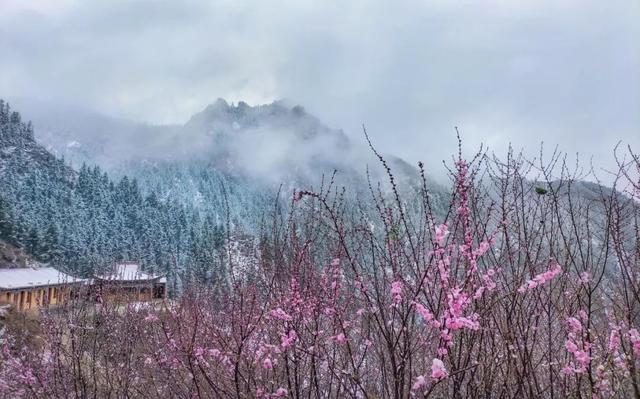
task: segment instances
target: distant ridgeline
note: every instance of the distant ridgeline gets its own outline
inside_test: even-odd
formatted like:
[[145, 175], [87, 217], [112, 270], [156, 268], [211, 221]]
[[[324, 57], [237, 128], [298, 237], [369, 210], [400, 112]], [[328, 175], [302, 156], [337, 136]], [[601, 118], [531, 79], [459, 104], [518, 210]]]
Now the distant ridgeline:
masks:
[[[33, 127], [0, 100], [0, 239], [23, 250], [36, 261], [48, 263], [74, 275], [86, 277], [117, 261], [134, 258], [153, 272], [168, 276], [171, 291], [176, 292], [176, 284], [187, 281], [205, 282], [228, 281], [226, 258], [243, 259], [241, 267], [234, 267], [234, 273], [244, 273], [256, 266], [261, 252], [268, 249], [268, 238], [261, 229], [271, 225], [272, 217], [284, 217], [294, 188], [318, 188], [324, 174], [326, 184], [333, 171], [339, 171], [336, 185], [349, 187], [346, 197], [355, 212], [367, 212], [367, 202], [359, 199], [370, 198], [368, 180], [358, 171], [373, 162], [371, 176], [374, 186], [378, 180], [387, 180], [382, 168], [375, 172], [378, 160], [352, 150], [347, 138], [341, 131], [330, 129], [298, 107], [289, 108], [279, 103], [255, 107], [240, 103], [235, 107], [219, 100], [179, 127], [132, 126], [122, 123], [111, 126], [101, 118], [97, 124], [74, 125], [74, 113], [65, 114], [73, 127], [65, 134], [65, 128], [40, 126], [46, 133], [47, 149], [35, 140]], [[418, 188], [421, 180], [417, 169], [396, 157], [388, 156], [387, 161], [392, 168], [398, 185], [409, 190], [409, 197], [422, 195]], [[447, 190], [430, 181], [432, 201], [436, 209], [446, 211], [449, 200]], [[61, 156], [54, 156], [48, 149], [78, 161], [78, 150], [86, 162], [102, 161], [102, 167], [76, 163], [75, 169]], [[419, 204], [407, 201], [407, 211], [421, 212]], [[274, 160], [266, 159], [274, 150], [278, 150]], [[92, 135], [101, 123], [106, 127]], [[112, 155], [115, 166], [107, 162]]]
[[179, 280], [193, 279], [205, 282], [224, 277], [224, 220], [216, 215], [206, 214], [174, 201], [163, 201], [152, 191], [143, 195], [136, 180], [125, 177], [115, 182], [98, 167], [83, 166], [76, 172], [36, 142], [31, 124], [23, 122], [19, 113], [11, 111], [9, 105], [0, 100], [0, 240], [24, 250], [38, 261], [51, 264], [80, 276], [89, 276], [118, 260], [135, 259], [156, 269], [151, 271], [167, 275], [174, 284]]

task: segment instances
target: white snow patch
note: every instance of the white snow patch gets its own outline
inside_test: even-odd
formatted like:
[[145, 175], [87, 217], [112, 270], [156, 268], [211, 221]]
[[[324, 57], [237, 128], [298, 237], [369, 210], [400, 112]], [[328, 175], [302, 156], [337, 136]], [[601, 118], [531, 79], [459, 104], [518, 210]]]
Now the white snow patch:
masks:
[[9, 304], [4, 305], [0, 306], [0, 317], [5, 317], [8, 313], [11, 307], [11, 305]]
[[16, 149], [16, 147], [14, 146], [9, 146], [3, 149], [2, 148], [2, 153], [8, 155], [12, 154]]
[[132, 263], [124, 263], [116, 265], [112, 273], [100, 276], [96, 276], [96, 278], [104, 280], [121, 281], [130, 281], [153, 280], [158, 279], [160, 276], [148, 274], [140, 270], [140, 266], [136, 263], [130, 262]]
[[52, 268], [15, 268], [11, 269], [0, 269], [0, 289], [10, 290], [20, 288], [27, 288], [43, 286], [79, 282], [83, 282], [83, 279], [78, 279]]

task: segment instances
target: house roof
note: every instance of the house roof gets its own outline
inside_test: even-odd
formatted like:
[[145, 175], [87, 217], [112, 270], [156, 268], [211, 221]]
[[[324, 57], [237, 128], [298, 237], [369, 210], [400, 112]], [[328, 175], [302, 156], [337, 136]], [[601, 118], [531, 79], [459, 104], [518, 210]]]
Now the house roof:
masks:
[[143, 272], [138, 264], [134, 263], [123, 263], [115, 265], [113, 272], [109, 274], [98, 275], [94, 278], [101, 280], [116, 281], [146, 281], [159, 279], [160, 276]]
[[55, 285], [74, 283], [81, 283], [85, 280], [76, 278], [61, 272], [53, 268], [44, 267], [42, 268], [22, 268], [0, 269], [0, 289], [9, 290], [24, 288], [29, 288], [42, 286]]

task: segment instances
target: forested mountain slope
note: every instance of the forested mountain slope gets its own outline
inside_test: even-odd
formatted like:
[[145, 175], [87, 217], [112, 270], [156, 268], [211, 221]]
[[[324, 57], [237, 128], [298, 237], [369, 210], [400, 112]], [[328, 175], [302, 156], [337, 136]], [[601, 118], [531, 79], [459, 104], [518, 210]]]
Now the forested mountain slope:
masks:
[[[136, 178], [143, 193], [154, 190], [161, 198], [174, 200], [218, 216], [223, 212], [219, 202], [224, 194], [232, 196], [229, 202], [232, 222], [254, 232], [261, 213], [272, 207], [273, 198], [279, 191], [288, 197], [299, 187], [318, 189], [324, 177], [325, 182], [336, 172], [336, 185], [349, 187], [350, 195], [370, 195], [366, 175], [368, 171], [375, 186], [378, 181], [387, 182], [385, 171], [369, 148], [363, 135], [353, 141], [341, 130], [331, 128], [300, 106], [290, 106], [281, 101], [251, 107], [243, 102], [231, 104], [219, 98], [183, 124], [160, 126], [130, 122], [70, 106], [21, 100], [19, 104], [34, 122], [37, 140], [54, 153], [65, 158], [78, 168], [84, 163], [99, 165], [113, 176], [127, 176]], [[411, 190], [421, 184], [417, 169], [400, 158], [385, 154], [385, 158], [394, 171], [402, 189]], [[428, 176], [434, 195], [447, 191]]]
[[[234, 106], [219, 100], [181, 126], [153, 127], [97, 117], [68, 115], [70, 129], [43, 128], [47, 148], [35, 140], [41, 136], [4, 102], [1, 107], [0, 178], [0, 239], [25, 250], [38, 261], [51, 263], [80, 276], [88, 276], [118, 260], [135, 259], [155, 272], [167, 275], [173, 284], [194, 280], [204, 282], [227, 279], [225, 259], [229, 257], [244, 259], [245, 267], [252, 267], [259, 257], [261, 230], [270, 223], [277, 207], [284, 215], [294, 189], [319, 189], [324, 177], [325, 187], [334, 171], [338, 172], [335, 187], [347, 187], [347, 199], [355, 210], [363, 197], [371, 197], [364, 166], [373, 159], [370, 171], [371, 186], [376, 192], [378, 180], [385, 181], [384, 172], [371, 152], [366, 156], [353, 147], [342, 131], [329, 129], [300, 107], [289, 108], [280, 103], [251, 107], [243, 103]], [[420, 177], [416, 168], [395, 157], [387, 157], [401, 189], [408, 192], [408, 208], [418, 192]], [[446, 191], [431, 181], [433, 203], [445, 210], [448, 201]], [[382, 185], [382, 194], [389, 195], [389, 188]]]
[[117, 260], [136, 259], [156, 272], [167, 274], [175, 282], [178, 276], [206, 281], [218, 276], [222, 259], [223, 224], [189, 207], [170, 201], [161, 201], [153, 191], [143, 195], [136, 180], [124, 177], [117, 181], [112, 180], [101, 168], [84, 166], [75, 172], [35, 142], [32, 128], [21, 120], [20, 115], [3, 103], [0, 109], [0, 217], [0, 238], [13, 246], [23, 248], [37, 260], [51, 263], [75, 274], [87, 276]]

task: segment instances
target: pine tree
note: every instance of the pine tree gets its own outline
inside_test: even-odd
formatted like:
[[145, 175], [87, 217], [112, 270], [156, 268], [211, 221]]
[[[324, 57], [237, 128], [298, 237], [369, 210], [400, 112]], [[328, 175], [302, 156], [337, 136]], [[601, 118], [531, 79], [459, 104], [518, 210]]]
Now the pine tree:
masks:
[[0, 195], [0, 239], [11, 242], [13, 239], [15, 233], [14, 218], [12, 210], [8, 202]]
[[27, 253], [39, 259], [40, 259], [40, 238], [38, 232], [35, 228], [31, 228], [28, 233], [24, 248], [26, 249]]
[[44, 262], [50, 263], [54, 263], [60, 258], [61, 254], [61, 250], [58, 230], [54, 224], [49, 224], [44, 236], [40, 245], [40, 251], [39, 258]]

